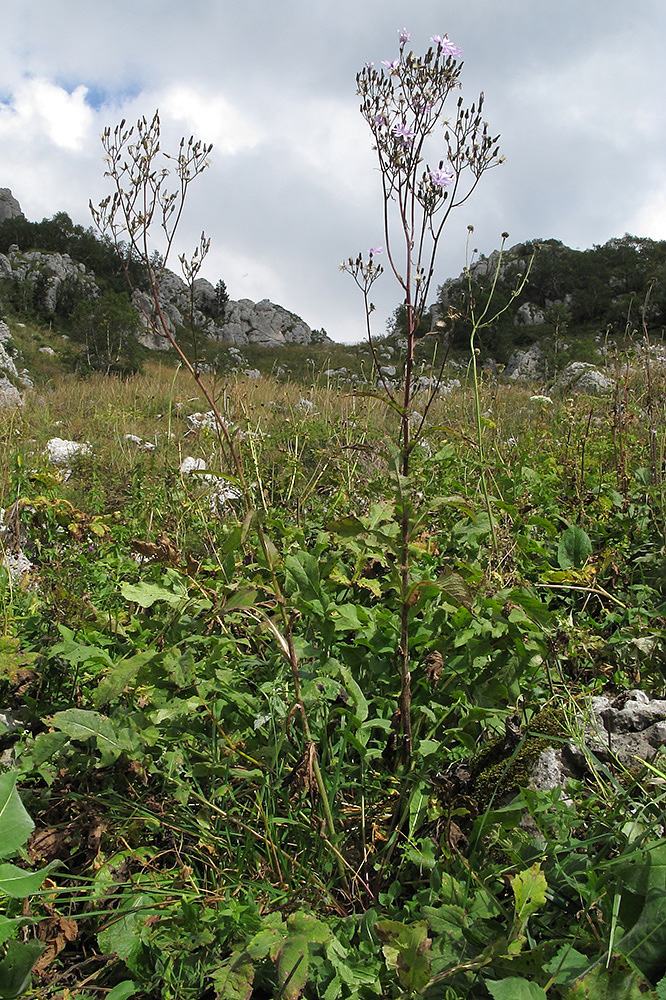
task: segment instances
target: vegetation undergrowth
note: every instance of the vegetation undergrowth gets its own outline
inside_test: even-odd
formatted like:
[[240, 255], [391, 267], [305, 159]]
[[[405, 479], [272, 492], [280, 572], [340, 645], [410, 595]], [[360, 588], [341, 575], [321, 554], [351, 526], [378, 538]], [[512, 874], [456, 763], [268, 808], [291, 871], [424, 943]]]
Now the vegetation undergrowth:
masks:
[[[403, 377], [373, 392], [339, 393], [315, 371], [311, 390], [272, 378], [205, 377], [196, 355], [183, 354], [181, 370], [151, 362], [144, 374], [41, 386], [3, 423], [0, 474], [3, 559], [0, 580], [3, 772], [0, 779], [1, 926], [0, 994], [66, 1000], [299, 998], [551, 998], [663, 996], [666, 898], [663, 765], [658, 758], [628, 766], [589, 747], [583, 727], [592, 695], [623, 696], [634, 687], [662, 697], [666, 628], [663, 458], [666, 372], [618, 358], [614, 392], [598, 397], [548, 397], [476, 370], [474, 353], [461, 385], [441, 392], [441, 368], [420, 392], [409, 372], [425, 301], [421, 260], [409, 278], [414, 235], [402, 210], [407, 270], [393, 263], [406, 295], [407, 356]], [[543, 750], [562, 748], [583, 763], [567, 784], [535, 789], [530, 768]], [[395, 178], [417, 166], [383, 105], [366, 109], [391, 150], [395, 190], [415, 190]], [[458, 79], [453, 45], [439, 38], [423, 64], [405, 53], [400, 55], [416, 82], [434, 66], [447, 87]], [[43, 451], [54, 436], [89, 442], [89, 450], [59, 472]], [[442, 209], [451, 181], [443, 164], [425, 177], [423, 199]], [[349, 264], [366, 296], [377, 274], [376, 249]], [[384, 102], [390, 76], [367, 75], [366, 82]], [[145, 119], [135, 149], [152, 151], [154, 135]], [[484, 130], [475, 110], [460, 127]], [[471, 315], [480, 333], [485, 305]], [[174, 203], [158, 195], [158, 213]]]
[[[105, 985], [111, 996], [275, 996], [288, 978], [306, 996], [483, 996], [502, 980], [529, 980], [552, 996], [567, 996], [582, 975], [587, 988], [656, 982], [661, 973], [662, 784], [651, 770], [577, 778], [566, 791], [532, 792], [501, 758], [471, 786], [455, 784], [457, 769], [503, 741], [507, 720], [520, 715], [522, 743], [533, 739], [532, 720], [549, 705], [573, 720], [581, 697], [637, 687], [661, 696], [665, 639], [663, 489], [651, 480], [643, 382], [632, 374], [618, 450], [615, 397], [532, 400], [531, 390], [487, 379], [479, 387], [497, 540], [494, 548], [479, 479], [468, 468], [476, 422], [473, 390], [464, 386], [434, 401], [411, 471], [424, 496], [442, 498], [414, 538], [409, 633], [413, 675], [413, 753], [408, 771], [396, 770], [394, 708], [400, 685], [393, 663], [401, 616], [392, 476], [370, 447], [398, 428], [398, 417], [374, 398], [314, 389], [312, 411], [298, 410], [301, 389], [267, 381], [228, 380], [216, 391], [248, 458], [273, 561], [236, 500], [217, 506], [213, 482], [178, 472], [188, 455], [221, 473], [219, 443], [212, 429], [192, 429], [186, 418], [206, 405], [182, 374], [157, 367], [125, 381], [103, 377], [32, 393], [3, 429], [2, 502], [34, 567], [21, 579], [2, 578], [2, 704], [20, 724], [4, 737], [25, 808], [37, 824], [21, 867], [28, 872], [59, 862], [26, 900], [4, 892], [7, 932], [46, 945], [37, 961], [33, 996], [92, 997]], [[275, 639], [275, 573], [284, 599], [311, 732], [334, 813], [336, 841], [326, 835], [294, 699], [290, 665]], [[57, 435], [91, 442], [67, 479], [42, 457], [47, 438]], [[663, 443], [663, 383], [653, 371], [659, 440]], [[156, 444], [153, 452], [137, 451], [127, 432]], [[343, 858], [346, 887], [342, 892], [335, 858]], [[527, 810], [536, 828], [518, 822]]]

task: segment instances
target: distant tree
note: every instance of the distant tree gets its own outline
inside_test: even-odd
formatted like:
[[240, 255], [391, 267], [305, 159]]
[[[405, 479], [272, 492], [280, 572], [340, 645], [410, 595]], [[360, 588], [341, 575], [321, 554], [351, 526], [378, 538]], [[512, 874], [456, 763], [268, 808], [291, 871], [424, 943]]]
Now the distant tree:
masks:
[[[80, 225], [75, 225], [67, 213], [59, 212], [50, 219], [43, 219], [40, 223], [30, 222], [22, 216], [7, 219], [0, 223], [0, 253], [7, 253], [11, 245], [17, 245], [22, 252], [37, 250], [46, 253], [67, 253], [72, 259], [84, 264], [86, 269], [94, 273], [98, 284], [118, 292], [127, 290], [126, 276], [116, 247], [108, 237], [97, 237], [92, 227], [85, 229]], [[145, 288], [147, 284], [146, 270], [136, 253], [124, 247], [127, 265], [135, 287]]]
[[[399, 336], [403, 338], [407, 337], [409, 329], [406, 305], [400, 304], [395, 310], [387, 325], [388, 332], [393, 335]], [[424, 313], [419, 317], [419, 321], [413, 331], [414, 336], [418, 341], [432, 331], [432, 313], [429, 311]]]
[[[534, 336], [534, 328], [514, 325], [515, 312], [525, 302], [534, 303], [544, 311], [549, 329], [555, 327], [560, 335], [567, 328], [593, 324], [601, 331], [610, 326], [619, 334], [623, 333], [630, 311], [636, 324], [641, 322], [640, 310], [650, 287], [648, 323], [657, 334], [666, 323], [666, 241], [655, 241], [627, 235], [587, 250], [575, 250], [554, 239], [531, 241], [517, 248], [519, 259], [500, 274], [495, 291], [495, 302], [502, 306], [507, 303], [516, 280], [515, 268], [536, 252], [527, 284], [521, 295], [511, 302], [511, 307], [485, 332], [482, 348], [504, 361], [508, 353]], [[438, 302], [443, 315], [450, 307], [458, 317], [454, 326], [452, 346], [461, 348], [466, 342], [470, 301], [482, 299], [484, 279], [472, 269], [472, 279], [450, 282], [440, 287]]]
[[84, 344], [85, 367], [90, 370], [102, 371], [107, 374], [133, 374], [141, 369], [141, 349], [137, 337], [140, 327], [140, 320], [137, 312], [131, 304], [127, 296], [112, 292], [106, 292], [97, 299], [79, 302], [72, 316], [71, 328], [72, 336]]
[[229, 300], [229, 296], [226, 284], [221, 278], [215, 286], [215, 313], [213, 318], [217, 320], [221, 325], [224, 321]]

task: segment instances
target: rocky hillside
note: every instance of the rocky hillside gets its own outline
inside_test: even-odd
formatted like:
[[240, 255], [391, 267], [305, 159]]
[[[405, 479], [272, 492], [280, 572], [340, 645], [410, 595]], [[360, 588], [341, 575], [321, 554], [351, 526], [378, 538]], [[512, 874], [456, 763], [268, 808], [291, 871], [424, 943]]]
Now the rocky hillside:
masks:
[[[417, 359], [424, 385], [430, 384], [430, 361], [448, 359], [447, 379], [455, 381], [469, 363], [470, 299], [481, 312], [499, 268], [490, 314], [496, 316], [478, 335], [481, 365], [496, 376], [516, 381], [532, 381], [553, 385], [573, 365], [584, 364], [584, 391], [603, 390], [603, 377], [595, 370], [606, 365], [612, 348], [641, 343], [646, 333], [662, 351], [666, 321], [666, 242], [627, 236], [584, 251], [572, 250], [556, 240], [533, 241], [475, 259], [468, 272], [444, 282], [417, 335]], [[124, 374], [138, 370], [150, 351], [169, 351], [167, 340], [154, 334], [150, 324], [151, 303], [144, 270], [136, 259], [128, 264], [135, 293], [130, 300], [126, 278], [114, 247], [61, 213], [35, 224], [26, 220], [12, 191], [0, 188], [0, 321], [0, 391], [13, 400], [25, 389], [27, 378], [52, 378], [58, 366], [81, 372], [96, 370]], [[377, 361], [385, 378], [399, 379], [404, 340], [404, 307], [397, 308], [392, 327], [377, 345], [376, 358], [366, 345], [337, 345], [287, 309], [269, 301], [229, 301], [224, 282], [194, 281], [192, 304], [188, 286], [177, 274], [165, 269], [159, 280], [163, 314], [187, 350], [192, 345], [189, 318], [192, 305], [198, 357], [214, 371], [256, 377], [263, 373], [311, 383], [316, 374], [340, 386], [375, 383]], [[528, 278], [516, 297], [513, 293], [529, 270]]]
[[[219, 298], [215, 288], [207, 279], [196, 279], [193, 286], [194, 300], [193, 320], [199, 334], [225, 345], [242, 346], [253, 344], [269, 349], [289, 344], [308, 344], [321, 341], [322, 335], [312, 330], [300, 317], [266, 299], [256, 303], [248, 299], [236, 301], [229, 300], [224, 304], [222, 317], [219, 313]], [[185, 328], [190, 307], [190, 290], [181, 277], [166, 269], [158, 282], [163, 313], [172, 332]], [[134, 301], [140, 313], [143, 329], [140, 339], [145, 346], [154, 349], [169, 349], [169, 343], [153, 332], [149, 319], [154, 308], [151, 296], [146, 291], [136, 291]]]
[[[601, 346], [643, 337], [646, 327], [652, 340], [662, 340], [666, 326], [666, 241], [656, 241], [627, 235], [584, 251], [574, 250], [555, 240], [533, 241], [515, 246], [500, 255], [499, 251], [473, 261], [468, 272], [442, 284], [431, 319], [443, 321], [452, 314], [457, 317], [452, 330], [453, 346], [467, 344], [471, 327], [468, 319], [470, 298], [475, 302], [477, 315], [482, 309], [496, 274], [498, 278], [489, 315], [497, 317], [480, 334], [479, 344], [486, 358], [508, 365], [515, 351], [536, 347], [544, 353], [553, 352], [596, 353]], [[527, 278], [518, 295], [513, 297], [527, 273]]]
[[[111, 289], [120, 294], [125, 291], [119, 266], [112, 247], [97, 238], [91, 229], [75, 226], [64, 212], [36, 224], [25, 220], [18, 202], [9, 189], [3, 187], [0, 191], [0, 294], [18, 310], [33, 311], [38, 318], [50, 321], [57, 317], [68, 321], [79, 301], [96, 299], [103, 290]], [[266, 299], [256, 303], [248, 299], [228, 301], [225, 293], [222, 309], [218, 289], [205, 279], [198, 279], [194, 286], [194, 321], [198, 335], [226, 345], [244, 346], [251, 343], [269, 349], [287, 344], [309, 344], [326, 338], [289, 310]], [[186, 327], [190, 307], [188, 285], [177, 275], [166, 269], [160, 277], [161, 306], [174, 333]], [[169, 346], [164, 340], [151, 334], [149, 318], [153, 302], [145, 291], [145, 279], [136, 265], [132, 275], [135, 285], [134, 304], [140, 316], [143, 330], [138, 339], [149, 349], [162, 349]]]

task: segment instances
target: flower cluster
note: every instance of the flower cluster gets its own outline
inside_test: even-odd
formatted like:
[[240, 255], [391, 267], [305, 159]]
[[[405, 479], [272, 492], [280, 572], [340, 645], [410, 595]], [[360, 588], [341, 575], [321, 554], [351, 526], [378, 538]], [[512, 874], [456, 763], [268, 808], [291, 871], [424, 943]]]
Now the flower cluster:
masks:
[[432, 36], [430, 40], [432, 45], [436, 47], [441, 56], [457, 58], [462, 54], [462, 50], [451, 42], [447, 33], [443, 36], [437, 35]]
[[395, 125], [392, 130], [392, 134], [397, 138], [404, 143], [409, 143], [415, 138], [416, 134], [415, 130], [409, 126], [403, 121]]
[[[411, 302], [410, 324], [423, 313], [433, 274], [433, 263], [442, 231], [451, 211], [468, 199], [485, 170], [501, 162], [496, 138], [491, 135], [483, 118], [483, 95], [468, 107], [458, 95], [462, 71], [461, 50], [446, 34], [430, 36], [431, 45], [422, 57], [409, 50], [410, 32], [404, 27], [398, 31], [399, 56], [383, 60], [378, 66], [368, 62], [357, 76], [362, 114], [371, 130], [381, 172], [386, 206], [384, 251], [389, 266]], [[342, 268], [350, 273], [366, 294], [382, 270], [377, 257], [383, 248], [377, 247], [343, 263]], [[407, 263], [401, 272], [395, 246], [390, 239], [402, 228]], [[392, 205], [399, 224], [396, 231], [388, 224]], [[448, 111], [449, 100], [454, 106]]]
[[434, 187], [444, 189], [454, 183], [455, 177], [452, 171], [440, 168], [440, 169], [431, 170], [429, 174], [430, 180]]

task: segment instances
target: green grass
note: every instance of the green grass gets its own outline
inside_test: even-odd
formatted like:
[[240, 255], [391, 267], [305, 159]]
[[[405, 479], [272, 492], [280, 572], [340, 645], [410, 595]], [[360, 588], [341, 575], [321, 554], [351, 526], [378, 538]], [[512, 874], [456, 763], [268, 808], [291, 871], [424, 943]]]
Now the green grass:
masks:
[[[211, 378], [214, 395], [243, 459], [249, 496], [223, 509], [210, 508], [211, 485], [178, 473], [185, 455], [204, 459], [210, 472], [232, 476], [216, 432], [191, 430], [186, 416], [208, 408], [189, 378], [159, 358], [131, 379], [46, 377], [2, 423], [0, 507], [13, 511], [34, 570], [22, 581], [0, 576], [2, 705], [23, 718], [17, 736], [4, 735], [18, 773], [18, 791], [36, 826], [21, 866], [61, 862], [39, 893], [4, 900], [4, 917], [28, 916], [20, 937], [58, 940], [41, 958], [25, 996], [85, 1000], [97, 996], [207, 1000], [298, 995], [308, 998], [544, 996], [560, 1000], [624, 984], [630, 995], [649, 995], [662, 976], [663, 786], [655, 771], [599, 771], [561, 795], [519, 790], [501, 761], [481, 793], [455, 784], [454, 769], [503, 736], [505, 720], [519, 710], [527, 742], [531, 718], [551, 709], [576, 733], [575, 707], [591, 694], [639, 687], [662, 696], [666, 629], [663, 463], [666, 379], [655, 366], [649, 395], [641, 368], [608, 365], [619, 377], [614, 395], [534, 402], [533, 390], [485, 377], [480, 386], [486, 473], [498, 546], [491, 541], [475, 443], [474, 391], [468, 377], [429, 410], [407, 484], [389, 471], [398, 418], [379, 397], [335, 391], [317, 369], [305, 386], [294, 378]], [[405, 768], [394, 753], [400, 621], [398, 515], [408, 505], [413, 588], [410, 604], [414, 755]], [[52, 436], [91, 442], [91, 455], [77, 460], [68, 479], [48, 466], [42, 452]], [[333, 832], [327, 827], [313, 769], [315, 752], [330, 804]], [[124, 439], [129, 432], [157, 445], [143, 454]], [[656, 430], [657, 478], [651, 473], [650, 430]], [[532, 814], [532, 833], [518, 823], [523, 809]], [[433, 654], [440, 656], [441, 674], [425, 669]], [[306, 740], [296, 681], [313, 743]], [[565, 556], [574, 536], [583, 555]]]

